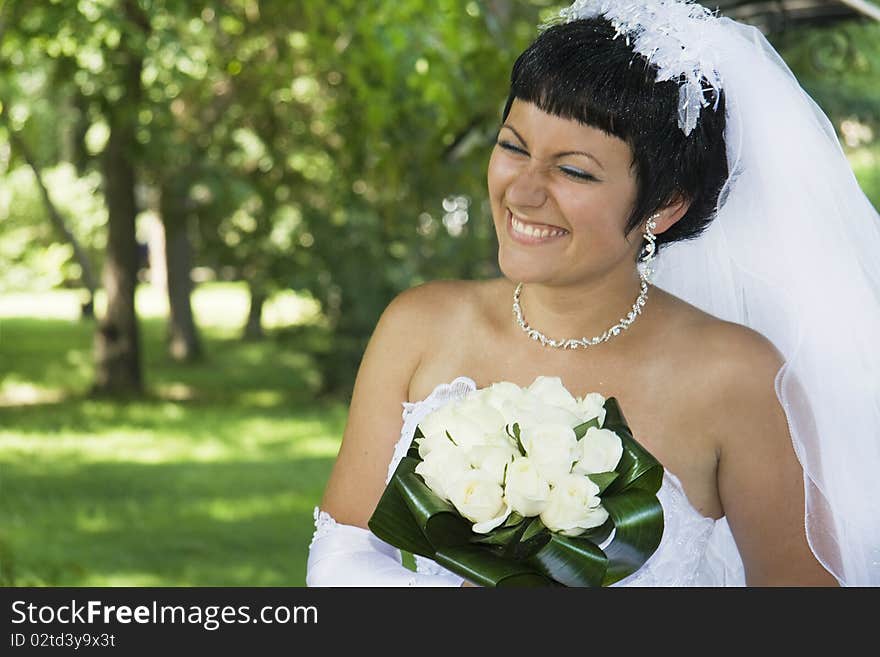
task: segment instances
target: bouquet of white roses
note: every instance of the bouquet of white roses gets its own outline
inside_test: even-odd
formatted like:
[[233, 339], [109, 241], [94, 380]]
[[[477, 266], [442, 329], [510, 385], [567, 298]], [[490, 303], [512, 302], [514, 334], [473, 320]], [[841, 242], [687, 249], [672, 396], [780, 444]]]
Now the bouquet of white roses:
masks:
[[[659, 463], [633, 439], [615, 399], [592, 393], [576, 399], [564, 387], [558, 377], [541, 377], [526, 388], [505, 381], [474, 391], [435, 410], [420, 422], [407, 456], [400, 463], [368, 525], [377, 536], [398, 547], [431, 558], [464, 577], [484, 586], [561, 584], [571, 586], [608, 585], [637, 570], [657, 548], [663, 528], [662, 510], [655, 496], [664, 473]], [[599, 548], [615, 532], [609, 545]]]

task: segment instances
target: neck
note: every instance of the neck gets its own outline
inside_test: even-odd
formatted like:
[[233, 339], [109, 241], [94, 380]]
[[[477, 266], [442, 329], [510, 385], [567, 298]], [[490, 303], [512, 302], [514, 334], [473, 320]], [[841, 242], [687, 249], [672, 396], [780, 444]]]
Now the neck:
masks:
[[[524, 283], [520, 296], [520, 304], [525, 321], [533, 328], [539, 331], [549, 338], [558, 340], [584, 338], [590, 339], [603, 333], [629, 314], [640, 291], [641, 281], [637, 270], [633, 267], [611, 272], [603, 278], [562, 285], [554, 285], [539, 283]], [[623, 333], [610, 339], [615, 340], [621, 338]]]

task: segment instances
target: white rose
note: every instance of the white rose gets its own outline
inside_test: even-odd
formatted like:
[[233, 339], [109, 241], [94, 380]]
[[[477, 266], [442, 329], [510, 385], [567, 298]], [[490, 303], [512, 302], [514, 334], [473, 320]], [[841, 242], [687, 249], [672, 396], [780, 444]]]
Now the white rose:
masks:
[[605, 399], [599, 392], [592, 392], [577, 401], [579, 409], [578, 413], [581, 419], [581, 423], [586, 422], [593, 418], [598, 418], [600, 428], [604, 423], [606, 412], [604, 407]]
[[580, 412], [580, 408], [578, 402], [564, 386], [560, 378], [556, 377], [538, 376], [526, 390], [542, 402], [546, 404], [564, 409], [570, 413], [579, 416]]
[[480, 533], [486, 533], [505, 521], [510, 511], [503, 499], [503, 490], [500, 484], [479, 470], [470, 470], [457, 478], [450, 486], [450, 500], [460, 514], [474, 523], [473, 531]]
[[550, 492], [547, 504], [540, 516], [544, 525], [549, 529], [567, 536], [576, 536], [581, 534], [587, 529], [599, 526], [605, 522], [609, 515], [600, 502], [598, 486], [586, 477], [579, 475], [568, 475], [559, 480]]
[[[521, 429], [526, 426], [535, 427], [547, 425], [574, 427], [581, 423], [580, 417], [562, 408], [546, 404], [535, 398], [527, 398], [523, 404], [518, 407], [515, 412], [515, 421], [520, 424]], [[512, 433], [512, 426], [514, 422], [510, 422], [510, 428]]]
[[454, 445], [444, 433], [432, 432], [431, 434], [419, 438], [415, 438], [415, 442], [418, 447], [419, 455], [423, 460], [427, 458], [432, 451], [436, 449], [442, 449], [448, 446], [453, 447]]
[[[485, 430], [476, 417], [472, 418], [460, 411], [456, 403], [448, 403], [429, 414], [419, 423], [419, 427], [428, 441], [424, 441], [427, 449], [445, 440], [449, 443], [449, 439], [446, 435], [447, 431], [456, 445], [464, 447], [484, 443]], [[499, 424], [503, 427], [503, 419]], [[420, 455], [424, 457], [420, 450]]]
[[503, 481], [505, 468], [514, 458], [518, 453], [518, 449], [508, 440], [500, 438], [497, 444], [480, 445], [471, 447], [467, 450], [466, 457], [468, 463], [471, 468], [480, 470], [500, 485]]
[[527, 457], [517, 456], [507, 469], [505, 489], [505, 499], [510, 508], [523, 516], [529, 517], [538, 515], [545, 509], [550, 491], [550, 485], [541, 475], [534, 463]]
[[543, 478], [552, 484], [558, 478], [571, 472], [572, 465], [579, 456], [578, 450], [579, 444], [573, 429], [569, 426], [558, 424], [551, 424], [533, 425], [526, 423], [521, 428], [521, 441], [528, 457], [534, 464]]
[[512, 382], [504, 381], [494, 383], [489, 386], [478, 391], [479, 397], [486, 403], [492, 406], [497, 410], [501, 410], [502, 406], [508, 402], [518, 404], [525, 394], [522, 388]]
[[596, 473], [613, 471], [618, 464], [623, 452], [622, 442], [618, 435], [609, 429], [598, 429], [592, 426], [579, 441], [580, 453], [572, 471], [575, 473], [584, 475]]
[[450, 501], [450, 488], [455, 481], [471, 469], [466, 457], [465, 450], [456, 447], [446, 439], [445, 444], [439, 442], [415, 468], [415, 472], [422, 477], [428, 487], [440, 498]]
[[523, 404], [526, 397], [526, 392], [521, 388], [515, 384], [505, 381], [496, 383], [480, 391], [482, 400], [500, 413], [504, 419], [504, 424], [510, 424], [517, 421], [519, 416], [519, 411]]
[[450, 442], [445, 433], [446, 427], [450, 422], [452, 414], [452, 404], [447, 404], [427, 414], [418, 424], [420, 430], [424, 437], [418, 440], [420, 456], [424, 459], [431, 450], [436, 445]]
[[504, 415], [480, 396], [476, 395], [467, 397], [458, 403], [455, 409], [456, 412], [466, 417], [479, 426], [484, 435], [494, 435], [502, 431], [506, 423]]

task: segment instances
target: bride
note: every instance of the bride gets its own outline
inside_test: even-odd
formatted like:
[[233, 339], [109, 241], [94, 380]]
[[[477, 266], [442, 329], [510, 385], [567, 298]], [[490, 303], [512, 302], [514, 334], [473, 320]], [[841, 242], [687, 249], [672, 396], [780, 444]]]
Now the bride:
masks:
[[666, 473], [659, 493], [666, 525], [660, 546], [644, 566], [618, 585], [823, 585], [880, 583], [880, 530], [870, 508], [879, 488], [872, 469], [880, 464], [878, 358], [873, 341], [880, 332], [880, 221], [853, 178], [829, 123], [757, 30], [716, 16], [690, 1], [601, 2], [578, 0], [545, 29], [514, 63], [509, 96], [488, 168], [488, 186], [502, 278], [482, 281], [437, 281], [407, 290], [390, 302], [371, 337], [356, 378], [343, 442], [316, 516], [306, 578], [309, 586], [468, 586], [468, 581], [419, 556], [417, 573], [402, 566], [399, 553], [365, 528], [420, 419], [446, 402], [501, 380], [527, 386], [539, 375], [558, 377], [575, 397], [595, 392], [618, 398], [635, 437], [663, 464]]

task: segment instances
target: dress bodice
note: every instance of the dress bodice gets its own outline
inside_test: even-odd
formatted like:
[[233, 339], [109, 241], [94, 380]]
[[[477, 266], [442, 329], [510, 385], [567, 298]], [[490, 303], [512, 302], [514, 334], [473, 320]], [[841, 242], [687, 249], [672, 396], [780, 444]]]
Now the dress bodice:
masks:
[[[717, 520], [703, 516], [691, 505], [677, 477], [665, 468], [662, 484], [656, 496], [664, 512], [664, 531], [658, 548], [641, 569], [619, 582], [614, 586], [719, 586], [744, 584], [742, 565], [725, 518]], [[403, 402], [403, 427], [388, 469], [386, 484], [390, 479], [399, 462], [407, 453], [417, 426], [426, 415], [452, 400], [460, 398], [477, 387], [473, 379], [461, 375], [451, 382], [438, 385], [429, 396], [418, 402]], [[449, 572], [431, 560], [416, 555], [418, 572], [433, 573]]]

